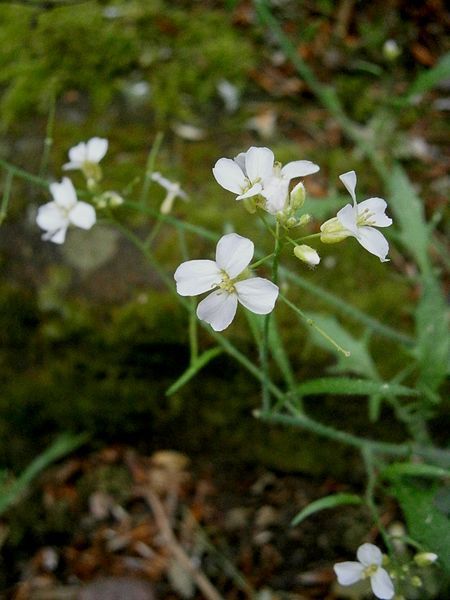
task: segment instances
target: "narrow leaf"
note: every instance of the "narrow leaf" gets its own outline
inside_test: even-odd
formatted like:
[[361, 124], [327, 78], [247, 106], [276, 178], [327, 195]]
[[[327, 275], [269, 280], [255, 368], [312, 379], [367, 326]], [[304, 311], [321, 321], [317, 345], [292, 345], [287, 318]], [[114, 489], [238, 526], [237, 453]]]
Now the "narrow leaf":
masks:
[[224, 351], [220, 348], [216, 347], [206, 351], [201, 355], [197, 359], [193, 364], [189, 366], [183, 374], [170, 386], [166, 392], [166, 396], [170, 396], [176, 392], [195, 376], [200, 370], [216, 357]]
[[433, 88], [444, 80], [450, 78], [450, 53], [443, 55], [434, 67], [420, 74], [413, 83], [408, 91], [407, 95], [409, 99], [418, 94], [422, 94]]
[[425, 464], [403, 463], [392, 463], [381, 471], [381, 476], [387, 479], [396, 478], [400, 476], [412, 476], [428, 478], [437, 478], [450, 477], [450, 470], [442, 468], [437, 466]]
[[339, 377], [333, 378], [325, 378], [313, 379], [299, 385], [297, 389], [301, 396], [321, 394], [350, 395], [365, 395], [380, 394], [384, 396], [407, 396], [418, 395], [417, 391], [402, 385], [361, 379], [355, 379], [347, 377]]
[[323, 510], [343, 505], [351, 505], [360, 504], [363, 502], [361, 498], [355, 494], [343, 493], [332, 495], [320, 499], [311, 503], [307, 506], [295, 516], [290, 525], [294, 527], [313, 514]]

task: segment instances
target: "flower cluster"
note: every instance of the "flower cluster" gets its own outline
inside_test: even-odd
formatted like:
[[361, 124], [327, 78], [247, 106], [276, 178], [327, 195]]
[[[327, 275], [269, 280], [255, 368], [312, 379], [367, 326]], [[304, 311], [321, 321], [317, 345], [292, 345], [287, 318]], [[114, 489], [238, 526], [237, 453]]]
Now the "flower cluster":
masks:
[[[52, 183], [49, 190], [54, 200], [39, 207], [36, 221], [39, 227], [45, 231], [41, 239], [59, 244], [64, 243], [69, 226], [73, 225], [86, 230], [90, 229], [96, 222], [96, 213], [94, 207], [86, 202], [78, 200], [74, 186], [69, 178], [64, 177], [60, 183]], [[73, 170], [78, 169], [83, 172], [90, 186], [101, 179], [101, 169], [99, 165], [100, 160], [105, 156], [108, 146], [108, 140], [95, 137], [85, 143], [81, 142], [69, 150], [69, 162], [63, 166], [63, 170]]]

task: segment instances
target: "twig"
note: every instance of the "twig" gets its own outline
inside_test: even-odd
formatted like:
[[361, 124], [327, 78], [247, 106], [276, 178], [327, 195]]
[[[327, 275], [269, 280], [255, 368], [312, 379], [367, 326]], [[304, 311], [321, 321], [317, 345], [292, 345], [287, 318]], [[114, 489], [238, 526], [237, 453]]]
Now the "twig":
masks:
[[223, 598], [216, 589], [207, 577], [198, 567], [194, 566], [191, 560], [179, 543], [174, 534], [163, 506], [156, 494], [152, 490], [148, 489], [144, 492], [146, 499], [152, 510], [159, 529], [162, 534], [169, 549], [173, 555], [181, 565], [192, 577], [196, 584], [203, 594], [209, 600], [223, 600]]

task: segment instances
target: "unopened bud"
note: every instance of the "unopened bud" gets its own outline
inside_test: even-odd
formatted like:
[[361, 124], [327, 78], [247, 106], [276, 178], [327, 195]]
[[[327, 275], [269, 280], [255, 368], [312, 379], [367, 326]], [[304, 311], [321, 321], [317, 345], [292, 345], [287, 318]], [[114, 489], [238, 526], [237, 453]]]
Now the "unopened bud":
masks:
[[336, 216], [322, 224], [320, 228], [321, 232], [320, 238], [323, 243], [331, 244], [341, 242], [351, 234], [342, 226]]
[[297, 226], [303, 226], [311, 222], [312, 218], [311, 215], [307, 214], [303, 214], [297, 221]]
[[114, 191], [106, 191], [98, 196], [94, 197], [93, 201], [98, 209], [109, 207], [107, 208], [115, 207], [121, 205], [124, 201], [122, 197], [118, 193]]
[[430, 552], [422, 552], [415, 555], [414, 558], [415, 563], [420, 567], [424, 567], [428, 566], [432, 564], [438, 559], [438, 555], [434, 553]]
[[290, 193], [290, 207], [292, 210], [296, 210], [302, 207], [305, 201], [306, 194], [305, 189], [303, 183], [300, 182], [294, 187]]
[[413, 576], [411, 579], [411, 584], [415, 587], [417, 588], [422, 587], [423, 583], [419, 576]]
[[296, 257], [311, 266], [317, 266], [320, 262], [320, 257], [316, 250], [306, 245], [299, 245], [294, 248], [294, 253]]
[[390, 61], [393, 61], [397, 59], [401, 53], [401, 50], [398, 45], [396, 41], [392, 39], [385, 40], [383, 47], [383, 54], [386, 59]]

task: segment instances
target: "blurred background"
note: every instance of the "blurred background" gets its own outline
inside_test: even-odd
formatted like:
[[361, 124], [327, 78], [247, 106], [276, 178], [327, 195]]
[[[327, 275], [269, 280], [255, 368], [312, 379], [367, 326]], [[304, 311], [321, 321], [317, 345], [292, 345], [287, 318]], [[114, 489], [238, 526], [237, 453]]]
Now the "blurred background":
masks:
[[[64, 247], [42, 242], [35, 222], [37, 207], [50, 199], [46, 191], [15, 176], [7, 216], [0, 229], [0, 452], [5, 473], [20, 473], [62, 433], [86, 434], [85, 444], [69, 459], [47, 471], [6, 514], [1, 529], [4, 558], [0, 566], [0, 583], [8, 598], [76, 598], [79, 586], [100, 577], [142, 577], [165, 597], [195, 597], [195, 587], [158, 546], [135, 488], [145, 477], [163, 477], [162, 489], [176, 489], [184, 535], [192, 552], [205, 557], [205, 570], [226, 596], [252, 595], [263, 589], [296, 593], [296, 598], [333, 598], [331, 563], [348, 556], [367, 532], [368, 515], [353, 507], [338, 515], [333, 511], [292, 531], [288, 523], [301, 506], [325, 493], [360, 485], [361, 466], [349, 450], [316, 438], [256, 422], [251, 413], [260, 400], [258, 384], [222, 354], [198, 377], [169, 397], [164, 393], [188, 365], [187, 317], [149, 264], [118, 230], [101, 222], [88, 232], [71, 230]], [[253, 145], [270, 147], [281, 162], [306, 158], [321, 165], [320, 173], [307, 179], [308, 212], [321, 221], [331, 217], [348, 200], [337, 176], [353, 168], [359, 174], [358, 197], [387, 196], [366, 155], [353, 147], [333, 115], [322, 105], [283, 51], [273, 30], [261, 21], [251, 1], [139, 0], [119, 1], [25, 1], [0, 3], [0, 155], [17, 166], [49, 179], [60, 180], [69, 147], [95, 136], [109, 139], [109, 152], [103, 160], [104, 186], [131, 199], [140, 192], [148, 153], [158, 133], [164, 135], [154, 168], [186, 190], [190, 202], [175, 201], [173, 215], [219, 233], [232, 227], [265, 248], [264, 232], [213, 178], [210, 170], [218, 157], [233, 157]], [[436, 66], [449, 49], [449, 15], [441, 0], [368, 2], [351, 0], [273, 1], [267, 4], [301, 57], [323, 83], [332, 86], [350, 117], [361, 126], [381, 159], [401, 161], [423, 199], [427, 217], [443, 212], [449, 188], [448, 115], [450, 108], [448, 67], [432, 88], [407, 96], [414, 81]], [[297, 264], [301, 276], [391, 326], [409, 333], [418, 290], [414, 283], [415, 265], [397, 249], [394, 231], [387, 266], [351, 241], [321, 248], [322, 264], [314, 272]], [[280, 309], [280, 321], [299, 380], [323, 375], [336, 359], [305, 331], [291, 329], [289, 314]], [[325, 399], [314, 410], [361, 433], [368, 429], [358, 400], [341, 402]], [[174, 229], [163, 226], [153, 241], [154, 254], [170, 275], [180, 262]], [[373, 338], [371, 348], [381, 374], [388, 378], [400, 368], [406, 357], [389, 349], [382, 338]], [[256, 353], [241, 314], [227, 335], [256, 361]], [[306, 291], [291, 290], [302, 309], [320, 311], [330, 307]], [[139, 237], [147, 234], [153, 219], [124, 212], [123, 218]], [[441, 220], [431, 254], [439, 268], [445, 267], [445, 235]], [[191, 257], [209, 256], [213, 246], [209, 242], [187, 235]], [[388, 414], [382, 425], [372, 425], [371, 435], [398, 434]], [[153, 183], [148, 203], [157, 210], [165, 196], [164, 189]], [[133, 580], [120, 598], [139, 593]], [[346, 325], [357, 336], [364, 330], [350, 321]], [[109, 591], [94, 591], [93, 597], [110, 599]], [[73, 174], [73, 180], [82, 187], [82, 175]], [[191, 524], [193, 512], [202, 534]]]

